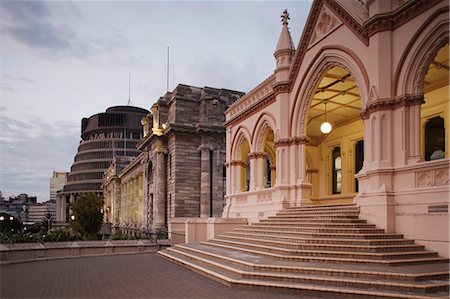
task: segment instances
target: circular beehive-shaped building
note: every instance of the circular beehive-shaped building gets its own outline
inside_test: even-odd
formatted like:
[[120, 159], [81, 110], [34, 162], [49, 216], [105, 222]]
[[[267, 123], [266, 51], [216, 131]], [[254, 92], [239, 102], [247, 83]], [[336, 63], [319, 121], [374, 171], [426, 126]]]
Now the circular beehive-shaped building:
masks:
[[87, 118], [83, 118], [81, 124], [81, 140], [73, 163], [62, 195], [66, 197], [75, 196], [79, 194], [91, 192], [102, 193], [101, 187], [105, 170], [109, 167], [115, 156], [122, 156], [135, 157], [140, 153], [135, 147], [142, 137], [142, 126], [140, 122], [143, 117], [147, 115], [149, 111], [141, 108], [129, 106], [115, 106], [107, 109], [106, 112], [97, 114]]

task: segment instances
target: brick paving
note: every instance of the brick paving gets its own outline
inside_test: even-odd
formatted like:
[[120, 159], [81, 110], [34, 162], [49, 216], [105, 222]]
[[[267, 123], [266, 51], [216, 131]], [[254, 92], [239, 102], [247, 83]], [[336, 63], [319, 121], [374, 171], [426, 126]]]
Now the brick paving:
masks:
[[279, 298], [313, 298], [299, 295], [282, 293], [277, 290], [271, 289], [258, 290], [231, 288], [186, 269], [179, 265], [168, 261], [154, 253], [123, 255], [96, 257], [88, 257], [14, 264], [0, 266], [0, 298], [237, 298], [256, 298], [260, 299]]

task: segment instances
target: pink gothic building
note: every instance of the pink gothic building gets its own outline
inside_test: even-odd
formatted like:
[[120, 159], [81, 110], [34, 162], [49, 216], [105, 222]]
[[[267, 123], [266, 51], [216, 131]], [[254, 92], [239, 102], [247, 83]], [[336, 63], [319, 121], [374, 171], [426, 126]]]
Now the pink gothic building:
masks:
[[389, 232], [396, 232], [410, 238], [445, 257], [449, 256], [449, 113], [449, 3], [445, 0], [414, 1], [400, 0], [362, 0], [358, 1], [334, 0], [315, 0], [312, 6], [299, 43], [296, 48], [289, 33], [287, 12], [283, 13], [281, 33], [274, 53], [276, 64], [274, 71], [265, 80], [234, 103], [226, 112], [226, 205], [223, 212], [223, 218], [247, 218], [250, 223], [266, 218], [287, 207], [341, 203], [358, 203], [361, 217]]

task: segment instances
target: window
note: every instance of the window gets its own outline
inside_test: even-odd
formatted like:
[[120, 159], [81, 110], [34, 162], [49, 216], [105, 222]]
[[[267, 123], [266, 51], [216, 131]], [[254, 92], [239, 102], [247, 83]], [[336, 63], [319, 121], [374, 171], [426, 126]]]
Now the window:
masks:
[[332, 156], [332, 193], [335, 194], [340, 194], [341, 192], [342, 179], [341, 166], [341, 158], [340, 147], [336, 147], [333, 149]]
[[425, 126], [425, 160], [427, 161], [445, 158], [445, 134], [444, 119], [438, 116], [428, 120]]
[[249, 191], [250, 185], [250, 161], [251, 160], [247, 159], [246, 166], [246, 170], [245, 174], [246, 178], [245, 185], [245, 191]]
[[268, 156], [265, 156], [264, 163], [264, 184], [265, 188], [269, 188], [272, 186], [271, 179], [271, 165], [270, 160]]
[[[364, 140], [360, 140], [356, 143], [355, 148], [355, 174], [356, 174], [362, 169], [364, 160]], [[358, 192], [359, 190], [359, 184], [357, 179], [355, 177], [355, 192]]]

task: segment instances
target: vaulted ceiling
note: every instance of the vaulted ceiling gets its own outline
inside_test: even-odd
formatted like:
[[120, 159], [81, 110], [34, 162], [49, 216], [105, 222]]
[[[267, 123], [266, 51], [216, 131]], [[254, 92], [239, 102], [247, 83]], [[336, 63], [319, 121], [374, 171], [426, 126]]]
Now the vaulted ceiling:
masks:
[[[343, 125], [360, 119], [361, 104], [359, 90], [354, 79], [345, 69], [338, 67], [333, 67], [324, 76], [320, 82], [314, 93], [311, 105], [308, 114], [307, 134], [310, 139], [310, 145], [319, 144], [327, 135], [320, 132], [320, 126], [325, 120], [325, 106], [327, 111], [326, 115], [327, 121], [331, 123], [334, 129]], [[441, 87], [449, 85], [449, 47], [447, 43], [437, 54], [430, 66], [428, 72], [425, 77], [424, 88], [424, 92], [426, 93]]]

